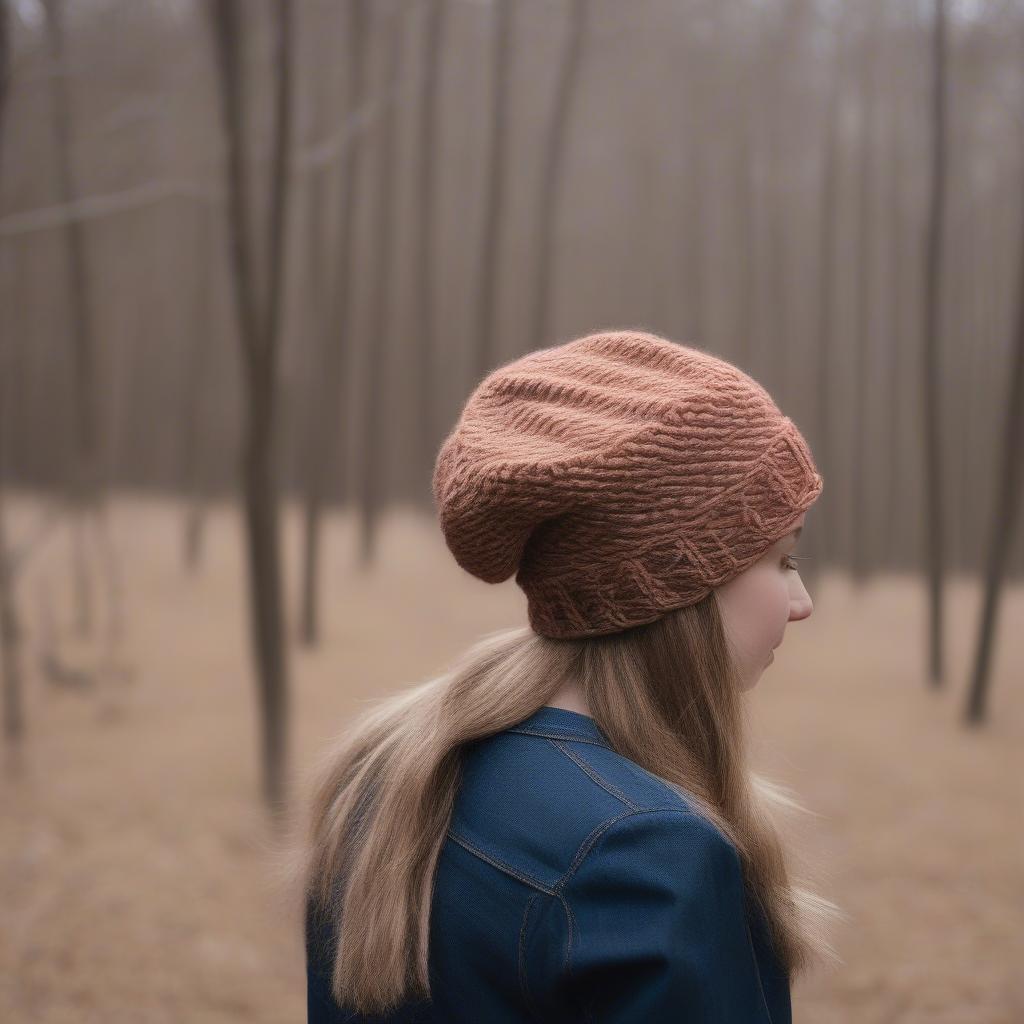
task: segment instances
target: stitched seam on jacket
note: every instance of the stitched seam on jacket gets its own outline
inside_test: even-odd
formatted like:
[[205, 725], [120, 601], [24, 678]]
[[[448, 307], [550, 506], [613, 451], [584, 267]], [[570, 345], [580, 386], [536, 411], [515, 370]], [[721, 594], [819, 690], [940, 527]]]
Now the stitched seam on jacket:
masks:
[[565, 874], [559, 879], [554, 888], [554, 893], [561, 892], [592, 848], [606, 830], [619, 821], [625, 818], [642, 814], [669, 811], [691, 817], [698, 817], [691, 812], [677, 807], [655, 807], [626, 811], [597, 825], [582, 842]]
[[535, 1019], [540, 1020], [540, 1014], [533, 999], [529, 986], [525, 949], [526, 932], [528, 923], [530, 910], [535, 900], [542, 894], [537, 891], [527, 899], [519, 936], [518, 963], [520, 988], [528, 1010]]
[[[571, 948], [574, 940], [574, 936], [579, 934], [579, 929], [574, 914], [568, 901], [560, 892], [558, 897], [563, 906], [566, 915], [567, 925], [567, 937], [565, 954], [563, 964], [567, 980], [571, 983], [572, 976], [571, 957]], [[590, 1022], [594, 1019], [590, 1005], [585, 1003], [579, 1003], [585, 1022]]]
[[575, 932], [575, 918], [567, 899], [560, 893], [556, 893], [558, 901], [562, 904], [562, 908], [565, 912], [565, 954], [562, 958], [562, 968], [567, 979], [572, 975], [572, 959], [571, 955], [572, 945], [572, 938]]
[[606, 742], [593, 738], [571, 733], [513, 727], [505, 731], [522, 735], [584, 743], [595, 745], [608, 749], [612, 749]]
[[[570, 924], [567, 945], [566, 968], [567, 977], [572, 977], [571, 953], [573, 930], [579, 935], [579, 929], [572, 926], [575, 919], [568, 901], [562, 894], [562, 889], [603, 834], [614, 824], [628, 817], [634, 817], [641, 814], [668, 811], [688, 817], [698, 817], [690, 812], [676, 807], [667, 808], [647, 808], [636, 811], [626, 812], [606, 821], [593, 830], [581, 846], [570, 869], [559, 881], [556, 886], [556, 891], [565, 908]], [[585, 1019], [589, 1022], [593, 1019], [589, 1007], [584, 1006]]]
[[578, 755], [553, 739], [549, 741], [559, 750], [585, 772], [593, 781], [619, 800], [632, 810], [638, 810], [640, 806], [628, 798], [616, 787], [601, 776], [594, 768]]
[[563, 962], [563, 966], [567, 973], [571, 972], [570, 952], [575, 929], [575, 919], [567, 901], [561, 893], [556, 894], [566, 914], [567, 926], [567, 936], [566, 947]]
[[750, 926], [749, 919], [746, 919], [746, 911], [744, 911], [745, 922], [748, 938], [748, 943], [751, 953], [760, 992], [768, 1021], [768, 1024], [772, 1024], [772, 1020], [770, 1010], [767, 1003], [767, 999], [764, 990]]
[[451, 830], [448, 830], [447, 835], [470, 853], [501, 871], [548, 895], [555, 895], [555, 891], [550, 887], [539, 881], [521, 872], [507, 864], [481, 851], [468, 841]]

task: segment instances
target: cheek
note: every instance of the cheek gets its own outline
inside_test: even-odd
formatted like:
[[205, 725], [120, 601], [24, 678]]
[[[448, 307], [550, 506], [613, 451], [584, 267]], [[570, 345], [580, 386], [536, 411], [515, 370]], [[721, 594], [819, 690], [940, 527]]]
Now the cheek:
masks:
[[782, 571], [769, 566], [756, 566], [722, 589], [727, 622], [731, 635], [746, 649], [756, 653], [770, 650], [779, 640], [789, 616], [789, 593], [788, 582]]

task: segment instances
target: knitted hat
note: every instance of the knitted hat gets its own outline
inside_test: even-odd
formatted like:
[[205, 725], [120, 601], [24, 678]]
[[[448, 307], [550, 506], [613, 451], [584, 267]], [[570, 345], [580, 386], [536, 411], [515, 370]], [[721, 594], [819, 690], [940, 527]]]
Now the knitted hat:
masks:
[[703, 351], [635, 330], [594, 333], [559, 346], [534, 351], [491, 372], [475, 389], [437, 455], [432, 488], [446, 542], [461, 567], [485, 582], [501, 582], [513, 574], [527, 596], [529, 622], [536, 633], [554, 638], [593, 637], [653, 621], [670, 610], [692, 604], [758, 560], [775, 541], [787, 533], [824, 487], [805, 440], [761, 385], [732, 364]]

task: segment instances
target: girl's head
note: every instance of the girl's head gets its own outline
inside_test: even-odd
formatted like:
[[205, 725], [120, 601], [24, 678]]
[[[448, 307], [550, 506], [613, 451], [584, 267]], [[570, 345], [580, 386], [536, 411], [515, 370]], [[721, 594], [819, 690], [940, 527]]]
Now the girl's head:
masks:
[[[439, 452], [432, 481], [440, 522], [448, 546], [463, 569], [489, 583], [513, 576], [527, 595], [530, 626], [552, 640], [596, 637], [654, 621], [665, 613], [695, 603], [733, 581], [727, 595], [738, 627], [752, 601], [762, 602], [779, 640], [788, 615], [779, 623], [765, 573], [749, 571], [798, 526], [824, 486], [806, 441], [762, 386], [737, 367], [709, 353], [642, 332], [614, 331], [594, 333], [560, 346], [532, 352], [491, 372], [476, 388]], [[744, 624], [740, 630], [742, 646], [761, 646]]]

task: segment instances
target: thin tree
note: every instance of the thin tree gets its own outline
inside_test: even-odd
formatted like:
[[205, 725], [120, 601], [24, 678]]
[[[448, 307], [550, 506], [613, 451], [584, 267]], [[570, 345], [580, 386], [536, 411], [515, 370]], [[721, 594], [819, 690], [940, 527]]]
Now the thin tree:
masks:
[[931, 182], [925, 253], [924, 335], [922, 375], [923, 389], [925, 464], [925, 527], [930, 606], [929, 635], [929, 679], [934, 688], [941, 687], [943, 674], [942, 642], [943, 630], [944, 530], [940, 393], [939, 310], [944, 231], [946, 179], [946, 101], [947, 79], [946, 11], [945, 0], [935, 0], [932, 42], [932, 127]]
[[680, 128], [685, 142], [685, 169], [682, 176], [683, 217], [679, 227], [683, 236], [683, 267], [681, 287], [686, 303], [683, 336], [689, 344], [705, 345], [706, 301], [705, 273], [706, 243], [704, 227], [704, 205], [706, 201], [705, 178], [703, 165], [706, 134], [699, 109], [696, 83], [700, 78], [699, 68], [692, 68], [689, 91], [690, 98], [686, 105], [685, 125]]
[[755, 249], [757, 204], [755, 171], [756, 147], [753, 132], [752, 100], [745, 88], [740, 94], [741, 112], [738, 120], [737, 149], [734, 166], [735, 206], [737, 213], [737, 259], [739, 266], [736, 304], [738, 313], [737, 331], [739, 342], [736, 357], [740, 366], [750, 370], [754, 354], [755, 308], [759, 282], [759, 268]]
[[[14, 592], [13, 559], [7, 540], [5, 513], [6, 496], [4, 492], [8, 430], [6, 415], [8, 405], [7, 394], [12, 379], [8, 363], [7, 344], [0, 344], [0, 675], [3, 687], [3, 710], [5, 738], [9, 741], [19, 740], [24, 732], [20, 643], [21, 633]], [[9, 87], [10, 49], [10, 27], [9, 8], [5, 0], [0, 0], [0, 169], [3, 169], [5, 116]], [[10, 337], [9, 331], [5, 331], [0, 343], [6, 343]]]
[[6, 0], [0, 0], [0, 171], [3, 167], [4, 143], [4, 128], [9, 89], [10, 73], [10, 55], [11, 51], [10, 38], [10, 7]]
[[427, 0], [424, 35], [423, 76], [419, 94], [416, 149], [418, 154], [413, 248], [415, 273], [413, 303], [417, 340], [415, 347], [416, 377], [415, 399], [420, 449], [418, 467], [420, 475], [417, 498], [429, 507], [432, 501], [431, 480], [438, 436], [435, 396], [436, 348], [435, 311], [431, 257], [436, 229], [434, 192], [437, 173], [437, 142], [440, 126], [439, 75], [442, 52], [445, 0]]
[[[980, 412], [977, 401], [980, 336], [977, 320], [977, 275], [973, 269], [979, 265], [977, 239], [979, 224], [979, 205], [966, 187], [963, 206], [958, 225], [951, 232], [950, 257], [952, 338], [960, 363], [956, 371], [961, 387], [957, 389], [955, 419], [959, 428], [949, 437], [956, 461], [955, 487], [958, 494], [971, 494], [969, 482], [971, 464], [978, 461], [974, 453], [979, 450], [978, 421]], [[959, 501], [954, 504], [955, 521], [950, 524], [950, 533], [954, 538], [953, 552], [957, 563], [965, 568], [973, 564], [973, 536], [977, 526], [967, 502]]]
[[[817, 294], [816, 325], [817, 351], [815, 401], [816, 448], [822, 467], [834, 465], [834, 448], [831, 394], [835, 343], [835, 320], [834, 299], [836, 278], [836, 241], [838, 216], [840, 145], [839, 121], [842, 75], [841, 32], [837, 31], [837, 69], [831, 82], [825, 114], [825, 137], [822, 155], [817, 232]], [[814, 572], [824, 572], [823, 558], [825, 546], [821, 538], [831, 535], [835, 519], [833, 490], [827, 487], [819, 500], [821, 527], [811, 532], [812, 551], [815, 561]]]
[[[1020, 497], [1024, 463], [1019, 453], [1024, 439], [1024, 239], [1018, 247], [1018, 279], [1016, 299], [1016, 325], [1003, 439], [1002, 470], [997, 485], [986, 565], [984, 598], [969, 693], [964, 715], [965, 722], [972, 725], [982, 722], [985, 718], [995, 632], [1002, 588], [1016, 533], [1019, 528]], [[1024, 211], [1020, 221], [1024, 227]]]
[[[889, 48], [888, 81], [891, 98], [888, 109], [888, 163], [886, 171], [888, 204], [887, 224], [888, 288], [888, 302], [886, 306], [886, 378], [889, 388], [889, 396], [883, 407], [884, 425], [883, 436], [894, 439], [903, 437], [903, 403], [899, 394], [901, 382], [905, 380], [903, 355], [906, 349], [906, 338], [901, 328], [906, 276], [903, 251], [906, 163], [903, 140], [906, 124], [904, 109], [900, 55], [894, 42]], [[898, 488], [901, 447], [895, 443], [887, 446], [885, 454], [885, 472], [882, 496], [885, 512], [883, 522], [890, 525], [882, 534], [882, 555], [886, 565], [891, 565], [896, 535], [895, 524], [899, 521]]]
[[[93, 617], [92, 587], [86, 553], [87, 520], [99, 516], [97, 419], [95, 406], [96, 350], [92, 285], [87, 258], [85, 230], [81, 221], [73, 212], [66, 218], [64, 230], [70, 292], [74, 393], [74, 440], [76, 449], [69, 498], [76, 514], [72, 518], [73, 542], [73, 565], [78, 630], [83, 635], [91, 633]], [[46, 34], [56, 73], [51, 76], [57, 172], [62, 201], [70, 206], [78, 199], [79, 191], [73, 157], [73, 131], [68, 83], [64, 18], [64, 0], [44, 0]]]
[[350, 127], [341, 155], [337, 261], [332, 292], [324, 322], [320, 325], [322, 343], [311, 362], [315, 371], [308, 412], [307, 459], [304, 483], [304, 512], [300, 620], [300, 641], [307, 646], [316, 644], [320, 634], [319, 589], [321, 522], [331, 470], [338, 447], [336, 440], [339, 398], [349, 362], [351, 310], [350, 303], [352, 273], [355, 262], [353, 248], [356, 240], [354, 215], [360, 183], [360, 163], [365, 147], [366, 129], [359, 117], [366, 103], [365, 61], [368, 15], [366, 0], [352, 0], [349, 10], [348, 45], [345, 56], [347, 71], [345, 124]]
[[474, 321], [475, 369], [474, 384], [480, 381], [492, 368], [495, 352], [498, 264], [506, 174], [506, 149], [508, 125], [511, 36], [513, 6], [511, 0], [496, 0], [492, 6], [494, 21], [490, 132], [485, 174], [484, 222], [481, 243], [480, 272]]
[[534, 265], [534, 304], [530, 330], [531, 350], [550, 344], [550, 313], [554, 259], [555, 231], [567, 141], [569, 136], [568, 121], [573, 95], [579, 78], [589, 4], [589, 0], [571, 0], [568, 29], [556, 85], [554, 107], [543, 151], [543, 165], [538, 225], [539, 237]]
[[395, 173], [398, 121], [396, 114], [398, 84], [401, 66], [402, 20], [400, 8], [392, 12], [392, 24], [387, 28], [384, 67], [384, 94], [386, 98], [380, 123], [379, 162], [374, 234], [376, 243], [371, 285], [365, 384], [363, 391], [359, 502], [360, 539], [359, 562], [364, 570], [374, 559], [377, 530], [383, 502], [382, 485], [385, 458], [388, 451], [387, 432], [388, 418], [382, 415], [385, 359], [388, 345], [389, 313], [393, 277], [392, 256], [394, 227]]
[[292, 26], [294, 6], [289, 0], [273, 0], [272, 9], [276, 46], [267, 264], [262, 290], [256, 274], [257, 255], [249, 216], [250, 170], [247, 160], [248, 116], [244, 70], [244, 21], [242, 0], [211, 0], [210, 9], [220, 82], [221, 107], [227, 142], [226, 177], [231, 262], [245, 386], [246, 414], [242, 468], [247, 555], [251, 645], [256, 668], [261, 718], [263, 797], [275, 813], [284, 810], [288, 696], [288, 683], [282, 609], [282, 563], [276, 457], [278, 428], [277, 364], [279, 351], [289, 187], [289, 150], [292, 114]]
[[[3, 686], [3, 710], [5, 738], [9, 741], [20, 740], [24, 732], [21, 639], [22, 635], [16, 602], [13, 557], [7, 538], [3, 468], [0, 464], [0, 676]], [[4, 444], [6, 437], [6, 424], [3, 420], [6, 408], [6, 384], [4, 375], [0, 373], [0, 447]]]
[[736, 211], [736, 246], [738, 277], [736, 301], [738, 343], [735, 356], [739, 366], [749, 371], [754, 370], [762, 339], [758, 309], [763, 275], [758, 253], [760, 209], [758, 186], [760, 175], [760, 148], [757, 128], [760, 118], [757, 106], [761, 88], [761, 69], [765, 61], [760, 41], [762, 35], [759, 31], [755, 42], [741, 55], [735, 93], [740, 108], [735, 117], [737, 128], [733, 186], [734, 190], [733, 204]]
[[207, 502], [207, 479], [206, 451], [203, 440], [209, 392], [208, 381], [214, 337], [212, 311], [215, 282], [214, 268], [219, 264], [211, 250], [211, 222], [208, 209], [198, 208], [196, 268], [192, 326], [191, 336], [188, 340], [187, 368], [184, 377], [182, 458], [186, 496], [185, 501], [184, 560], [187, 570], [194, 572], [200, 563]]
[[857, 270], [858, 291], [854, 309], [856, 324], [854, 335], [855, 368], [852, 377], [854, 396], [853, 439], [853, 461], [851, 487], [852, 504], [851, 575], [858, 584], [863, 583], [867, 573], [866, 551], [869, 504], [867, 458], [869, 419], [867, 405], [870, 382], [870, 356], [872, 345], [874, 299], [872, 287], [874, 218], [873, 214], [876, 92], [875, 82], [877, 71], [874, 9], [866, 9], [868, 19], [862, 44], [862, 87], [858, 213]]
[[793, 234], [796, 221], [788, 207], [788, 178], [786, 158], [794, 147], [791, 135], [791, 109], [786, 93], [791, 67], [799, 56], [800, 36], [809, 19], [806, 0], [786, 0], [778, 20], [767, 55], [770, 69], [765, 75], [764, 98], [769, 105], [765, 118], [765, 191], [769, 198], [766, 204], [766, 236], [768, 255], [765, 277], [768, 288], [768, 306], [765, 317], [766, 331], [764, 351], [772, 356], [762, 371], [772, 375], [772, 386], [778, 390], [784, 400], [789, 400], [787, 392], [793, 385], [790, 370], [791, 351], [796, 331], [790, 282], [791, 250], [788, 237]]

